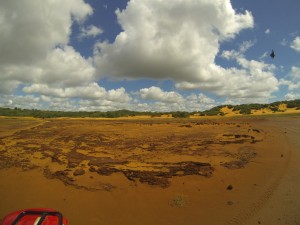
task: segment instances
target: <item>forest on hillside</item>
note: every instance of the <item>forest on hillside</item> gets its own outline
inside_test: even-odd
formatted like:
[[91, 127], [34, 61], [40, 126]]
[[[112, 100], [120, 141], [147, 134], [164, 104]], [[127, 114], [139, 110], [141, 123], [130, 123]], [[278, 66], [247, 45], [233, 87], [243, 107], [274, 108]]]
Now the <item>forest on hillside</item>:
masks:
[[192, 115], [198, 114], [202, 116], [213, 116], [218, 115], [222, 116], [226, 114], [220, 110], [227, 106], [228, 108], [233, 110], [245, 115], [250, 114], [252, 110], [258, 110], [267, 108], [275, 112], [279, 112], [280, 110], [279, 106], [282, 104], [286, 104], [287, 108], [295, 108], [300, 110], [300, 99], [296, 100], [275, 102], [268, 104], [252, 104], [230, 105], [223, 105], [214, 107], [211, 109], [203, 111], [191, 112], [178, 111], [174, 112], [144, 112], [125, 110], [109, 111], [105, 112], [97, 111], [90, 112], [86, 111], [76, 111], [72, 112], [64, 111], [57, 111], [41, 110], [33, 109], [9, 108], [0, 108], [0, 116], [21, 117], [51, 118], [67, 117], [74, 118], [111, 118], [126, 117], [141, 116], [145, 115], [153, 117], [159, 117], [165, 114], [168, 114], [175, 118], [186, 118]]

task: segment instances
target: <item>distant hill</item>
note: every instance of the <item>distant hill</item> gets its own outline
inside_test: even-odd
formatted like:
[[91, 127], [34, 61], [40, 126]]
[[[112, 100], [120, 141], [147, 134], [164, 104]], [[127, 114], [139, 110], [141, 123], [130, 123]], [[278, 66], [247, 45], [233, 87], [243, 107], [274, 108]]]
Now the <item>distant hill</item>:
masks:
[[296, 100], [286, 101], [281, 101], [275, 102], [268, 104], [252, 104], [230, 105], [224, 105], [218, 106], [206, 111], [200, 112], [200, 115], [205, 116], [214, 116], [219, 115], [223, 116], [227, 114], [240, 114], [244, 115], [251, 114], [255, 114], [271, 112], [271, 113], [282, 112], [286, 111], [289, 109], [299, 110], [299, 114], [300, 112], [300, 99]]
[[192, 116], [217, 116], [236, 115], [259, 114], [266, 113], [289, 112], [300, 112], [300, 99], [296, 100], [286, 101], [281, 101], [268, 104], [252, 104], [230, 105], [223, 105], [214, 107], [209, 110], [194, 112], [184, 112], [180, 111], [172, 112], [139, 112], [127, 110], [123, 110], [103, 112], [98, 111], [90, 112], [82, 111], [76, 112], [56, 111], [38, 110], [34, 109], [6, 108], [0, 108], [0, 116], [23, 117], [50, 118], [68, 117], [73, 118], [110, 118], [129, 117], [140, 116], [161, 117], [168, 114], [168, 117], [181, 118], [186, 118]]

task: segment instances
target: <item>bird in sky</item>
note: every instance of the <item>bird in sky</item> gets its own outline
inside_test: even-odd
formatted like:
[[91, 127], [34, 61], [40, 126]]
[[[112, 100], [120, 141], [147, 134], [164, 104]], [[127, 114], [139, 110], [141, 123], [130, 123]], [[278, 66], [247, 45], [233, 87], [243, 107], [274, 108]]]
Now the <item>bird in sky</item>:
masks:
[[273, 49], [270, 55], [270, 58], [271, 56], [274, 60], [275, 54]]

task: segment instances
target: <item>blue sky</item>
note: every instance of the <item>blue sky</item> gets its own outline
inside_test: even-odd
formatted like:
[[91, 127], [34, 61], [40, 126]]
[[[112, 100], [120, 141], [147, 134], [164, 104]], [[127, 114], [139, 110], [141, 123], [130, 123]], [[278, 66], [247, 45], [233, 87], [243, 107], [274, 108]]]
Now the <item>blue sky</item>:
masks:
[[[299, 20], [300, 1], [296, 0], [279, 1], [255, 0], [251, 1], [239, 0], [217, 0], [213, 1], [199, 0], [134, 0], [77, 0], [53, 1], [26, 0], [20, 1], [5, 0], [0, 2], [0, 107], [13, 107], [73, 111], [84, 110], [93, 111], [98, 110], [103, 111], [125, 109], [141, 111], [202, 111], [221, 104], [265, 103], [300, 98], [300, 39]], [[273, 48], [276, 55], [273, 60], [269, 55]]]

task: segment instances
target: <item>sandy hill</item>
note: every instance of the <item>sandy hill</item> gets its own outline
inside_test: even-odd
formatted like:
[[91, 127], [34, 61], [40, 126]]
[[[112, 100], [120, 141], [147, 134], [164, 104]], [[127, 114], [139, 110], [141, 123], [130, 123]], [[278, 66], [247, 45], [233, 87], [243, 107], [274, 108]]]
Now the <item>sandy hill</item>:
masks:
[[300, 100], [292, 100], [294, 101], [273, 102], [275, 103], [265, 104], [252, 104], [232, 105], [228, 105], [218, 106], [200, 113], [199, 115], [202, 116], [228, 116], [249, 115], [254, 115], [271, 114], [300, 113]]

